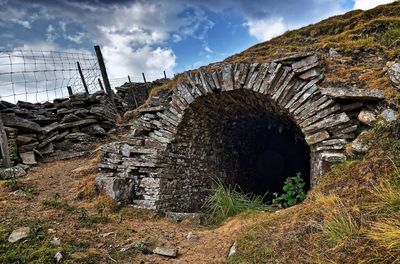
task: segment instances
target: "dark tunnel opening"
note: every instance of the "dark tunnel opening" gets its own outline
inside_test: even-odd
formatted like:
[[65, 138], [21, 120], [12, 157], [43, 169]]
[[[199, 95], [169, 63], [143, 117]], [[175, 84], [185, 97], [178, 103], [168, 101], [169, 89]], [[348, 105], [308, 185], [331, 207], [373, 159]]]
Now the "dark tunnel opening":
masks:
[[178, 212], [194, 212], [200, 210], [214, 183], [216, 177], [226, 185], [239, 186], [243, 192], [261, 195], [267, 193], [265, 200], [271, 200], [273, 193], [281, 193], [286, 178], [294, 176], [300, 172], [306, 183], [307, 190], [310, 185], [310, 150], [300, 129], [286, 112], [272, 103], [267, 97], [247, 90], [235, 90], [201, 97], [191, 104], [178, 128], [175, 140], [167, 147], [167, 156], [168, 170], [162, 186], [163, 200], [167, 202], [166, 207]]

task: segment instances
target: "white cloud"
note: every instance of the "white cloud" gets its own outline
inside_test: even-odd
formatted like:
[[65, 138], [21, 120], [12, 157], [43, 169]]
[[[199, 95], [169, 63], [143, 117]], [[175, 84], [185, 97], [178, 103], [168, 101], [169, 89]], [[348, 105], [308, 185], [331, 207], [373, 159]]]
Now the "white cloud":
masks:
[[8, 21], [10, 21], [14, 23], [18, 24], [24, 27], [25, 28], [30, 29], [31, 27], [31, 23], [29, 21], [25, 20], [17, 19], [18, 18], [13, 18]]
[[55, 30], [53, 26], [50, 24], [49, 24], [46, 32], [46, 37], [47, 41], [52, 42], [58, 37], [58, 35]]
[[176, 57], [172, 50], [168, 48], [163, 48], [159, 47], [155, 48], [148, 46], [146, 46], [135, 49], [127, 45], [121, 45], [117, 46], [104, 46], [102, 49], [106, 62], [107, 70], [110, 78], [115, 78], [129, 75], [137, 80], [141, 76], [142, 71], [146, 74], [147, 80], [152, 80], [164, 77], [163, 76], [164, 69], [169, 76], [173, 75], [173, 70], [176, 65]]
[[261, 41], [265, 41], [270, 39], [283, 33], [288, 30], [288, 26], [287, 25], [282, 17], [278, 17], [280, 18], [257, 19], [251, 19], [244, 25], [248, 27], [248, 28], [250, 35], [254, 36], [255, 37], [259, 40]]
[[65, 35], [65, 38], [77, 44], [83, 43], [82, 42], [83, 37], [84, 39], [85, 34], [86, 33], [80, 32], [76, 33], [78, 34], [72, 35]]
[[178, 34], [173, 34], [172, 37], [174, 43], [176, 43], [182, 41], [183, 38]]
[[354, 7], [354, 9], [360, 9], [365, 10], [373, 8], [379, 5], [386, 4], [396, 1], [394, 0], [355, 0]]

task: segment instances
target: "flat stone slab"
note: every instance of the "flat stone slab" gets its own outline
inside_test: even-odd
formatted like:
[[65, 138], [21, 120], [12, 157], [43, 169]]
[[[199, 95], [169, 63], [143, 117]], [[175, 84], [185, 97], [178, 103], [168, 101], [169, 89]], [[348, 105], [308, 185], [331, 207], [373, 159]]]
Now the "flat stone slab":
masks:
[[153, 251], [154, 254], [157, 254], [163, 256], [174, 258], [176, 258], [178, 253], [178, 250], [175, 248], [160, 247], [156, 247]]
[[345, 87], [347, 88], [339, 87], [321, 87], [320, 90], [321, 94], [326, 95], [333, 98], [349, 99], [370, 100], [380, 100], [386, 98], [384, 97], [384, 93], [382, 90], [372, 89], [365, 89], [353, 88]]
[[20, 240], [29, 236], [30, 232], [30, 228], [28, 227], [22, 227], [12, 231], [12, 232], [8, 238], [8, 242], [13, 243], [14, 243]]
[[330, 163], [340, 163], [346, 161], [346, 156], [344, 154], [340, 153], [322, 153], [322, 157], [321, 155], [322, 160], [326, 161]]
[[32, 121], [10, 114], [2, 114], [2, 118], [5, 126], [7, 126], [20, 129], [24, 131], [35, 132], [40, 133], [43, 131], [40, 125]]
[[29, 151], [31, 152], [19, 153], [19, 154], [22, 160], [22, 163], [25, 164], [29, 165], [33, 165], [37, 164], [34, 153], [33, 151]]

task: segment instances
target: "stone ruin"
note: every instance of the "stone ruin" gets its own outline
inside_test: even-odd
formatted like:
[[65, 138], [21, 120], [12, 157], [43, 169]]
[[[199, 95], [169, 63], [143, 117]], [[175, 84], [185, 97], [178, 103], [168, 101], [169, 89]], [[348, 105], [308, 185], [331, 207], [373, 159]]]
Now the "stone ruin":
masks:
[[279, 192], [285, 179], [300, 172], [309, 189], [316, 185], [320, 176], [330, 168], [331, 164], [346, 160], [346, 145], [357, 139], [361, 126], [372, 126], [384, 95], [380, 90], [339, 87], [322, 87], [323, 70], [316, 54], [308, 53], [280, 59], [267, 63], [255, 63], [219, 64], [193, 71], [185, 72], [177, 77], [175, 88], [163, 91], [149, 100], [148, 105], [137, 110], [140, 115], [134, 122], [127, 134], [121, 136], [119, 141], [106, 144], [102, 147], [103, 156], [96, 182], [98, 190], [112, 196], [115, 200], [139, 207], [168, 212], [195, 212], [199, 211], [216, 178], [227, 184], [238, 184], [244, 191], [259, 194]]

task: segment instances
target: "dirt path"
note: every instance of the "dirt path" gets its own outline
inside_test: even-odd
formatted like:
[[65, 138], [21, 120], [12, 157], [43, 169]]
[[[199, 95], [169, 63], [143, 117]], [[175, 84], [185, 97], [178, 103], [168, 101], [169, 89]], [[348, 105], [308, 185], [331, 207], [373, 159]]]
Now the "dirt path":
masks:
[[[27, 220], [43, 226], [45, 230], [41, 233], [44, 237], [31, 247], [47, 245], [52, 251], [60, 251], [64, 253], [65, 263], [220, 263], [224, 261], [236, 235], [244, 225], [243, 220], [235, 219], [217, 229], [211, 229], [194, 223], [186, 222], [176, 223], [171, 220], [159, 216], [152, 211], [130, 208], [117, 208], [108, 197], [96, 196], [93, 191], [96, 159], [81, 158], [41, 165], [32, 169], [13, 186], [6, 186], [4, 182], [0, 183], [0, 227], [3, 233], [24, 225]], [[143, 240], [151, 248], [161, 246], [178, 248], [179, 256], [175, 259], [170, 259], [153, 254], [137, 253], [133, 248], [123, 251], [130, 245], [134, 245]], [[55, 247], [49, 243], [55, 236], [61, 240], [61, 245]], [[198, 240], [187, 240], [189, 231], [198, 236]], [[14, 195], [11, 190], [24, 190], [25, 196]]]

